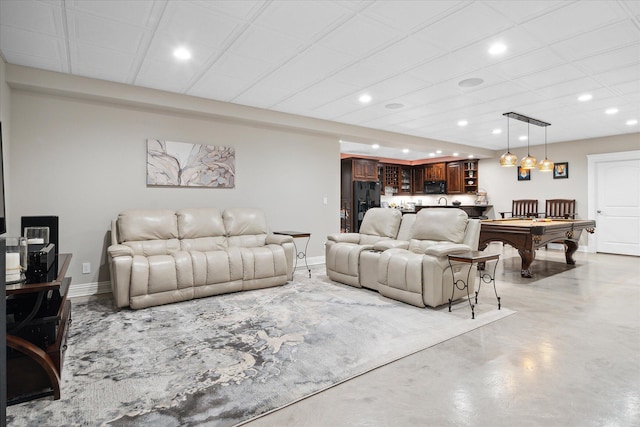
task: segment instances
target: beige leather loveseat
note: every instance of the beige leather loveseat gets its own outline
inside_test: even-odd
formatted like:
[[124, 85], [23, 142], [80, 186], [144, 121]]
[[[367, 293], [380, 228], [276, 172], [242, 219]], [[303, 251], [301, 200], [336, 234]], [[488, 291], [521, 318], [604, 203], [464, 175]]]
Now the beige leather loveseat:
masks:
[[261, 210], [250, 208], [227, 209], [223, 212], [214, 208], [192, 208], [175, 211], [167, 210], [131, 210], [122, 212], [112, 223], [112, 244], [108, 249], [108, 258], [111, 274], [112, 289], [116, 305], [122, 307], [140, 308], [231, 292], [282, 285], [293, 278], [294, 250], [293, 239], [289, 236], [270, 234], [265, 215]]
[[[332, 280], [354, 286], [377, 290], [384, 296], [421, 307], [426, 305], [434, 307], [447, 303], [454, 290], [452, 272], [448, 262], [448, 255], [477, 249], [480, 230], [480, 220], [470, 220], [464, 210], [449, 208], [424, 208], [417, 214], [405, 214], [393, 209], [375, 208], [367, 211], [363, 220], [360, 236], [356, 233], [335, 234], [328, 236], [326, 247], [326, 264], [327, 274]], [[453, 273], [456, 280], [467, 278], [468, 264], [453, 264]], [[474, 291], [477, 279], [474, 269], [470, 276], [470, 294]], [[466, 292], [455, 288], [453, 300], [466, 296]]]

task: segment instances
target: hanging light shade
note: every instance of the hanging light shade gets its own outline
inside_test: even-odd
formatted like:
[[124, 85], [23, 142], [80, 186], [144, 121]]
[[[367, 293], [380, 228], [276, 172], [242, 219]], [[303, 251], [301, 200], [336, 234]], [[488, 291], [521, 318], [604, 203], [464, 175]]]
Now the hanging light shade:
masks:
[[518, 160], [516, 155], [510, 153], [509, 148], [509, 118], [507, 115], [507, 152], [502, 155], [499, 160], [502, 167], [511, 167], [516, 166]]
[[537, 159], [529, 154], [529, 130], [530, 126], [528, 122], [527, 131], [528, 131], [527, 136], [527, 156], [523, 157], [520, 162], [520, 165], [521, 169], [533, 169], [536, 167], [537, 163]]
[[547, 172], [552, 171], [554, 167], [554, 162], [548, 159], [547, 156], [547, 129], [545, 126], [545, 159], [538, 164], [538, 168], [540, 171]]

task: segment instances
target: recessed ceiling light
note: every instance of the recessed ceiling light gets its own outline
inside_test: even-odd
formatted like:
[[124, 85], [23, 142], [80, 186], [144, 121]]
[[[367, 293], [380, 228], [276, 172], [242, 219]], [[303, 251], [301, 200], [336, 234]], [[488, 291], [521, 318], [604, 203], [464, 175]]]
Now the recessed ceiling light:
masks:
[[584, 102], [591, 100], [594, 97], [590, 94], [582, 94], [584, 95], [580, 95], [578, 98], [579, 101]]
[[502, 132], [502, 130], [500, 129], [495, 129], [491, 132], [495, 135], [497, 134], [501, 134]]
[[364, 104], [369, 103], [372, 99], [372, 97], [368, 94], [363, 94], [359, 97], [359, 101]]
[[409, 149], [406, 148], [401, 151], [406, 154], [409, 153]]
[[502, 53], [506, 51], [507, 48], [506, 45], [505, 45], [501, 43], [496, 43], [490, 47], [489, 52], [492, 55], [497, 55]]
[[398, 103], [390, 103], [385, 105], [385, 108], [390, 109], [399, 109], [404, 107], [404, 104]]
[[615, 114], [619, 111], [618, 109], [614, 107], [615, 108], [610, 108], [606, 110], [605, 111], [606, 114], [611, 115]]
[[466, 120], [461, 120], [457, 122], [458, 126], [463, 127], [467, 125], [468, 123], [468, 121]]
[[180, 48], [176, 48], [173, 52], [173, 54], [177, 59], [182, 60], [187, 60], [191, 58], [191, 53], [187, 48], [183, 47], [178, 47]]
[[442, 150], [436, 150], [437, 155], [438, 154], [441, 154], [442, 152]]
[[470, 159], [475, 157], [473, 156], [475, 155], [471, 154], [467, 156], [469, 157], [467, 158], [471, 158]]
[[521, 136], [519, 138], [520, 141], [525, 141], [529, 138], [525, 135]]
[[626, 124], [627, 125], [631, 126], [634, 125], [638, 124], [638, 120], [636, 119], [631, 119], [627, 121]]
[[430, 152], [429, 155], [431, 157], [435, 157], [436, 153], [432, 152]]
[[374, 149], [378, 149], [380, 147], [379, 144], [373, 144], [372, 147]]
[[484, 83], [484, 80], [480, 78], [470, 78], [462, 80], [457, 84], [461, 87], [474, 87]]
[[457, 152], [455, 152], [451, 154], [454, 156], [459, 156], [459, 153]]

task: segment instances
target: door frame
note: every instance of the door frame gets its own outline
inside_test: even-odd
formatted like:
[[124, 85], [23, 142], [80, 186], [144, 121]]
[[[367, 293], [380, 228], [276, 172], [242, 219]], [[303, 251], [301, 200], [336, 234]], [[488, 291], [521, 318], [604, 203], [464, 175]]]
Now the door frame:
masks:
[[[596, 203], [597, 199], [596, 188], [597, 190], [596, 179], [596, 168], [598, 163], [604, 162], [619, 161], [635, 159], [640, 159], [640, 150], [587, 155], [588, 168], [587, 171], [587, 192], [588, 218], [597, 218], [597, 208]], [[588, 235], [588, 239], [587, 252], [594, 253], [597, 251], [597, 221], [596, 223], [596, 232]]]

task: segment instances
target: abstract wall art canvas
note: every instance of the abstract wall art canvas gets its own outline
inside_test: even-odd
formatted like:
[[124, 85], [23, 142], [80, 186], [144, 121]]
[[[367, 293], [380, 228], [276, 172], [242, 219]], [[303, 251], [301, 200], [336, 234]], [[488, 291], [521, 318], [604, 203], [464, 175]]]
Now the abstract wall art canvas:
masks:
[[235, 184], [235, 148], [228, 147], [147, 139], [147, 185], [154, 186], [174, 186], [234, 188]]

